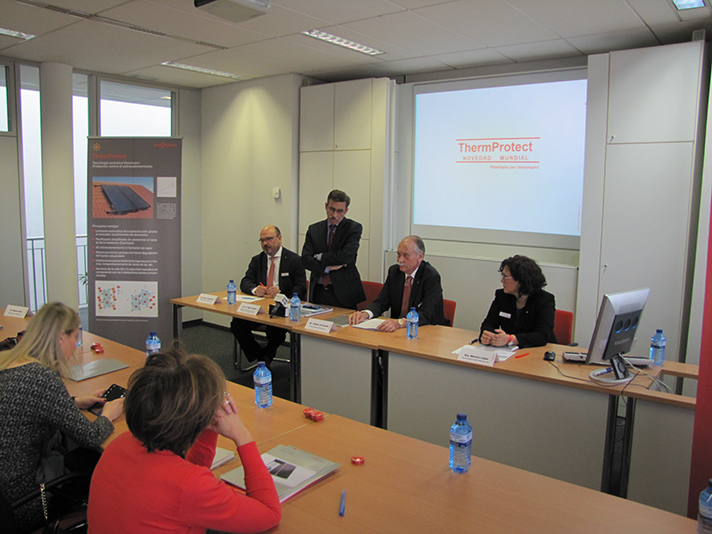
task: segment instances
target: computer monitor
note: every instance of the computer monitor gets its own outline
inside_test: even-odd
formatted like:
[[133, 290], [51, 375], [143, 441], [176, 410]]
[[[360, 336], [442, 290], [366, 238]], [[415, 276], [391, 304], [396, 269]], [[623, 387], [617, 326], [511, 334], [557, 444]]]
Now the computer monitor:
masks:
[[636, 338], [638, 329], [642, 315], [649, 293], [649, 288], [609, 294], [604, 295], [588, 351], [586, 363], [608, 365], [613, 355], [626, 353], [630, 351]]

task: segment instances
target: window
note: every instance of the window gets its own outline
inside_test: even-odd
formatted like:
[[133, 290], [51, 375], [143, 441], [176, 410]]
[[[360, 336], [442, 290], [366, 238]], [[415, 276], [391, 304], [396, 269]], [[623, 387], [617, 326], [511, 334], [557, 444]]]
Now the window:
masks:
[[105, 81], [100, 82], [100, 136], [122, 136], [141, 137], [148, 136], [167, 137], [172, 135], [172, 107], [173, 93], [168, 90], [137, 86]]
[[4, 65], [0, 65], [0, 131], [5, 132], [9, 132], [9, 117], [8, 94], [8, 67]]
[[22, 148], [22, 157], [25, 210], [25, 220], [30, 288], [29, 302], [32, 309], [37, 310], [47, 301], [44, 253], [44, 230], [43, 207], [40, 105], [39, 76], [39, 68], [21, 64], [20, 69], [20, 113]]

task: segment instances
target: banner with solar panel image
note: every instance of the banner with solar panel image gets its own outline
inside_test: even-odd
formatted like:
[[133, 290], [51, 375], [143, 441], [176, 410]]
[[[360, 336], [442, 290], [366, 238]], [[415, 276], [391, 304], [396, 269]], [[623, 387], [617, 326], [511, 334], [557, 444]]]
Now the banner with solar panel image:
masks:
[[88, 257], [89, 331], [137, 348], [143, 348], [149, 332], [154, 330], [167, 344], [172, 338], [172, 310], [170, 299], [181, 295], [181, 194], [182, 140], [174, 138], [142, 138], [89, 137], [88, 186]]

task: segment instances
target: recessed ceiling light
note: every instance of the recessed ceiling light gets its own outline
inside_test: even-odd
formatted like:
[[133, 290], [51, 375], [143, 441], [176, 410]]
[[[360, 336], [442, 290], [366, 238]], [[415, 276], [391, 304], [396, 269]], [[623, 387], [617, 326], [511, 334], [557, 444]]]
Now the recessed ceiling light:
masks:
[[0, 34], [20, 39], [27, 40], [31, 39], [35, 37], [35, 35], [29, 34], [22, 32], [14, 30], [4, 29], [6, 28], [0, 28]]
[[303, 31], [302, 34], [325, 41], [357, 51], [373, 56], [385, 53], [380, 50], [343, 38], [318, 30], [314, 29], [315, 30]]
[[679, 10], [693, 9], [696, 8], [705, 7], [705, 3], [704, 0], [672, 0], [675, 7]]
[[169, 61], [161, 63], [161, 65], [202, 73], [229, 78], [238, 79], [242, 77], [236, 74], [204, 68], [190, 65]]

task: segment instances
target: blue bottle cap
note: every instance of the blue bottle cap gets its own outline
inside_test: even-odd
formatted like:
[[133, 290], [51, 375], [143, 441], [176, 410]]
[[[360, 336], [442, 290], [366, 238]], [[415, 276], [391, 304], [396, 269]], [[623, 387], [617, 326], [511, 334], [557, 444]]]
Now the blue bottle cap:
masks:
[[467, 418], [467, 417], [466, 413], [458, 413], [457, 416], [457, 420], [466, 420]]

